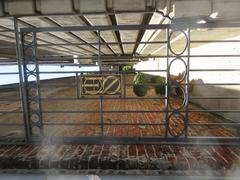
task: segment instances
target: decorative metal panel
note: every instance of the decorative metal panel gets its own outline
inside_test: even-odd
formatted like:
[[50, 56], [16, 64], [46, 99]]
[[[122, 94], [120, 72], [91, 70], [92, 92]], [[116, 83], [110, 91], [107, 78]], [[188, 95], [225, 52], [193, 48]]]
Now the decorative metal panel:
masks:
[[81, 76], [81, 95], [121, 95], [122, 93], [121, 80], [121, 76], [119, 75], [109, 75], [102, 74], [98, 75], [85, 75]]

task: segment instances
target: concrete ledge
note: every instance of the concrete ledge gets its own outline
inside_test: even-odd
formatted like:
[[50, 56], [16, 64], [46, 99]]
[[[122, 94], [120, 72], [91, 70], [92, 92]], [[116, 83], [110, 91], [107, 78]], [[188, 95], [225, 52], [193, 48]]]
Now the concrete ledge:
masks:
[[146, 4], [145, 5], [145, 0], [130, 0], [132, 1], [127, 0], [123, 0], [119, 1], [120, 0], [114, 0], [113, 3], [113, 9], [117, 11], [129, 11], [131, 10], [136, 11], [145, 10]]
[[7, 12], [8, 10], [8, 13], [12, 15], [23, 14], [23, 15], [34, 14], [35, 12], [34, 6], [34, 2], [30, 0], [14, 0], [12, 1], [8, 1], [8, 3], [5, 2], [5, 8]]
[[84, 1], [80, 1], [79, 4], [79, 8], [81, 13], [97, 12], [106, 12], [106, 1], [104, 0], [87, 0], [89, 1], [82, 0]]
[[61, 0], [61, 3], [60, 1], [52, 0], [41, 0], [41, 8], [40, 8], [42, 13], [45, 14], [63, 13], [72, 13], [73, 11], [72, 1], [70, 0]]
[[[147, 0], [149, 1], [143, 0], [130, 0], [132, 1], [126, 0], [60, 0], [21, 0], [4, 0], [0, 2], [0, 16], [8, 15], [35, 15], [40, 13], [43, 14], [66, 14], [87, 13], [92, 13], [92, 14], [101, 12], [106, 13], [108, 8], [111, 12], [118, 11], [144, 11], [147, 9], [164, 9], [166, 5], [166, 0]], [[4, 9], [6, 12], [1, 11]], [[4, 8], [1, 8], [2, 5]]]
[[220, 0], [222, 1], [217, 0], [213, 0], [213, 12], [218, 12], [219, 16], [218, 19], [225, 20], [239, 20], [239, 13], [240, 1], [236, 0]]
[[3, 9], [4, 5], [2, 0], [0, 3], [0, 16], [3, 16], [4, 14]]
[[202, 16], [206, 16], [210, 15], [211, 11], [211, 1], [209, 0], [194, 1], [192, 0], [183, 0], [181, 1], [176, 1], [174, 2], [175, 6], [175, 18], [184, 17], [191, 17]]

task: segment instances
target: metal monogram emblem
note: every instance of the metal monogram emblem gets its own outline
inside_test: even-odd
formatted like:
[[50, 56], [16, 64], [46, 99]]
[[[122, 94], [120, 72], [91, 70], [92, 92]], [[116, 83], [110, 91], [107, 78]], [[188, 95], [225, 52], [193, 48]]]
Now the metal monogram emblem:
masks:
[[121, 93], [121, 76], [117, 75], [85, 75], [81, 77], [81, 94], [84, 95], [120, 95]]

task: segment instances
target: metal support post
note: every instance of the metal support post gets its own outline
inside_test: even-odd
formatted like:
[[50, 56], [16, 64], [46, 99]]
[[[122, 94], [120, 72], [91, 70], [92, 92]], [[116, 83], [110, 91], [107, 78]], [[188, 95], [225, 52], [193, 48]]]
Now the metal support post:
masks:
[[15, 32], [16, 48], [16, 55], [18, 67], [19, 77], [19, 85], [20, 97], [23, 113], [24, 124], [25, 134], [25, 139], [26, 143], [29, 143], [30, 132], [29, 131], [28, 117], [26, 107], [26, 94], [24, 86], [23, 77], [22, 66], [20, 50], [21, 46], [20, 43], [18, 27], [18, 20], [15, 16], [14, 19], [14, 28]]

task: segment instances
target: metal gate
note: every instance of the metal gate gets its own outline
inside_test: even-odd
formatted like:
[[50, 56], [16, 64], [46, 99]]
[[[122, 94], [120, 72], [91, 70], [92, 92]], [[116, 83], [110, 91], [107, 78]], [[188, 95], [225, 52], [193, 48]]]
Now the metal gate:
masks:
[[[211, 55], [191, 55], [190, 50], [192, 43], [199, 43], [202, 41], [191, 41], [191, 30], [198, 28], [209, 28], [204, 25], [197, 25], [193, 27], [181, 28], [175, 28], [176, 26], [169, 24], [163, 25], [133, 25], [111, 26], [75, 27], [43, 28], [31, 28], [21, 29], [21, 39], [22, 49], [24, 85], [26, 95], [25, 102], [27, 106], [25, 110], [27, 122], [25, 125], [29, 142], [40, 142], [45, 141], [54, 143], [59, 142], [103, 143], [177, 143], [184, 142], [211, 143], [215, 142], [220, 143], [234, 143], [239, 142], [239, 136], [219, 137], [221, 136], [201, 137], [199, 136], [189, 137], [189, 133], [194, 126], [211, 128], [222, 127], [218, 130], [233, 128], [235, 132], [239, 127], [239, 123], [225, 122], [193, 123], [189, 121], [190, 113], [211, 113], [212, 116], [219, 111], [226, 112], [239, 113], [239, 110], [232, 110], [190, 109], [189, 104], [192, 99], [189, 93], [190, 85], [189, 73], [192, 71], [199, 71], [203, 72], [216, 71], [219, 69], [190, 69], [190, 62], [191, 58], [200, 58], [211, 57]], [[74, 83], [63, 85], [61, 81], [59, 85], [41, 83], [41, 74], [53, 74], [58, 72], [50, 71], [46, 72], [39, 70], [39, 63], [43, 57], [37, 54], [37, 48], [43, 46], [48, 46], [43, 44], [37, 44], [37, 37], [39, 33], [54, 32], [60, 32], [93, 31], [99, 34], [105, 31], [128, 30], [157, 30], [161, 29], [166, 31], [165, 40], [154, 42], [143, 42], [146, 44], [160, 44], [165, 46], [165, 55], [152, 56], [148, 55], [144, 56], [138, 55], [133, 57], [127, 56], [122, 58], [137, 58], [141, 59], [152, 58], [166, 58], [167, 64], [165, 69], [161, 69], [132, 71], [116, 71], [106, 72], [102, 70], [89, 72], [75, 71], [61, 73], [70, 73], [74, 74]], [[138, 97], [128, 95], [129, 87], [133, 88], [134, 84], [130, 83], [126, 80], [130, 75], [139, 72], [145, 73], [150, 72], [161, 72], [166, 73], [165, 80], [165, 94], [162, 96], [156, 96]], [[42, 93], [41, 89], [47, 86], [53, 88], [61, 85], [74, 88], [76, 93], [76, 97], [42, 97]], [[93, 108], [87, 108], [79, 110], [50, 110], [45, 108], [51, 104], [47, 102], [59, 102], [66, 101], [80, 103], [83, 107], [85, 102], [92, 102], [93, 106], [88, 106]], [[87, 114], [86, 118], [97, 114], [98, 121], [80, 121], [68, 122], [68, 118], [61, 121], [45, 121], [44, 117], [50, 118], [58, 114], [60, 118], [64, 114], [78, 114], [76, 119]], [[47, 135], [53, 126], [57, 126], [56, 132], [62, 131], [60, 127], [75, 126], [83, 127], [80, 129], [73, 129], [63, 132], [74, 132], [68, 136], [60, 135]], [[185, 69], [179, 78], [175, 80], [171, 73], [171, 68], [176, 61], [181, 62]], [[171, 46], [176, 33], [180, 33], [184, 41], [183, 48], [177, 51]], [[99, 47], [99, 56], [93, 57], [101, 67], [102, 63], [102, 55], [100, 50], [106, 43], [100, 41], [95, 44]], [[180, 95], [176, 106], [172, 95], [172, 91]], [[98, 128], [97, 133], [84, 133], [86, 129], [91, 132], [94, 127]], [[150, 87], [154, 87], [158, 85], [157, 83], [144, 83]], [[234, 55], [219, 55], [213, 57], [234, 57]], [[124, 122], [124, 117], [135, 119], [135, 120]], [[135, 107], [144, 107], [145, 105], [150, 107], [143, 109], [135, 109]], [[219, 25], [212, 25], [212, 29], [222, 27]], [[135, 135], [128, 135], [132, 131], [139, 132]], [[147, 120], [149, 116], [156, 116], [155, 120], [151, 119]], [[239, 71], [239, 69], [229, 69], [225, 71]], [[211, 98], [223, 99], [228, 97], [213, 97]], [[156, 128], [158, 133], [151, 134]], [[74, 45], [84, 46], [87, 44], [75, 44]], [[120, 107], [109, 110], [112, 106]], [[114, 134], [112, 129], [120, 132]], [[118, 117], [120, 117], [117, 121], [111, 120]], [[207, 98], [205, 97], [194, 97], [201, 99]], [[222, 83], [219, 85], [227, 85], [227, 83]], [[117, 59], [119, 57], [108, 57]], [[130, 102], [137, 104], [133, 106]], [[145, 104], [144, 101], [151, 101]], [[91, 76], [86, 74], [91, 72]], [[50, 113], [52, 116], [45, 115]], [[105, 132], [111, 132], [110, 135]], [[117, 86], [112, 89], [113, 85]], [[75, 135], [78, 130], [79, 134]], [[152, 106], [155, 102], [156, 106]], [[111, 79], [111, 82], [106, 82]]]

